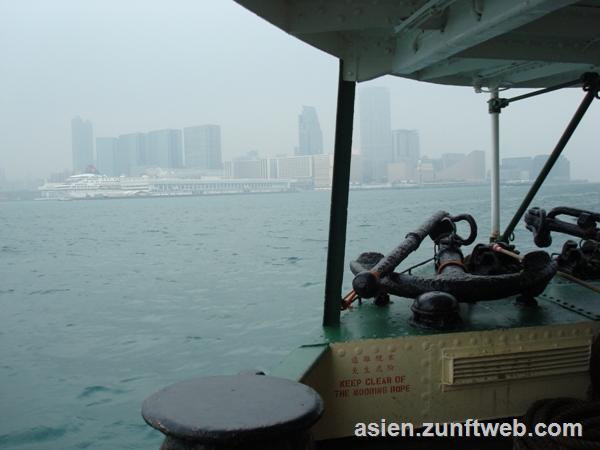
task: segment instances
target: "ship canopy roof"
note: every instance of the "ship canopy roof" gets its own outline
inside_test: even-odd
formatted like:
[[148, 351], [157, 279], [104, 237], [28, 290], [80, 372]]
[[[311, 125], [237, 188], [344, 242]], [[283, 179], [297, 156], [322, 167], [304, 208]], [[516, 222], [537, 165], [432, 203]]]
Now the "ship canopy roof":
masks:
[[576, 79], [584, 72], [600, 70], [600, 0], [573, 1], [567, 0], [235, 0], [240, 4], [288, 33], [309, 44], [343, 60], [345, 80], [364, 81], [388, 74], [434, 83], [477, 87], [545, 87]]

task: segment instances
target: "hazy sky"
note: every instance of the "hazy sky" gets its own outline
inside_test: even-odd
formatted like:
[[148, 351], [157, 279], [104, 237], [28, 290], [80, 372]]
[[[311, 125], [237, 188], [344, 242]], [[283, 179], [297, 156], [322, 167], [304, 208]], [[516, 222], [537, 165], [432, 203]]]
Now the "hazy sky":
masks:
[[[43, 177], [52, 172], [71, 167], [70, 121], [76, 114], [93, 122], [95, 137], [114, 136], [124, 133], [214, 123], [222, 125], [223, 157], [227, 159], [255, 149], [265, 156], [292, 152], [298, 141], [297, 122], [302, 105], [316, 106], [323, 131], [325, 150], [332, 149], [333, 142], [338, 64], [336, 59], [293, 38], [229, 0], [0, 0], [0, 164], [9, 179]], [[489, 151], [489, 120], [485, 94], [475, 94], [471, 88], [443, 87], [386, 76], [367, 84], [388, 86], [392, 94], [392, 128], [419, 129], [422, 155], [437, 156], [444, 152]], [[501, 114], [502, 156], [548, 154], [583, 95], [577, 88], [513, 105]], [[600, 120], [600, 101], [596, 101], [564, 154], [571, 160], [572, 176], [600, 181], [597, 131]]]

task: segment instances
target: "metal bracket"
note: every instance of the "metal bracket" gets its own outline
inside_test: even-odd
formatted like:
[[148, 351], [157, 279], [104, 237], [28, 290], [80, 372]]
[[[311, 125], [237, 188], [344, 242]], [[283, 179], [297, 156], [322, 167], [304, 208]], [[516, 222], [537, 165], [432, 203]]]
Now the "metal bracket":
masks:
[[501, 112], [502, 108], [507, 107], [509, 104], [509, 100], [504, 98], [493, 98], [488, 101], [488, 112], [491, 114], [498, 114]]
[[596, 98], [600, 98], [598, 95], [598, 89], [600, 85], [600, 77], [597, 73], [591, 72], [587, 72], [577, 79], [546, 88], [538, 90], [518, 96], [510, 98], [493, 98], [488, 101], [489, 109], [489, 114], [500, 113], [502, 108], [507, 107], [510, 103], [557, 90], [567, 87], [570, 87], [581, 83], [584, 91], [595, 90], [596, 92]]
[[593, 72], [588, 72], [582, 75], [581, 80], [583, 84], [583, 91], [586, 92], [592, 91], [595, 92], [595, 98], [600, 100], [600, 74]]

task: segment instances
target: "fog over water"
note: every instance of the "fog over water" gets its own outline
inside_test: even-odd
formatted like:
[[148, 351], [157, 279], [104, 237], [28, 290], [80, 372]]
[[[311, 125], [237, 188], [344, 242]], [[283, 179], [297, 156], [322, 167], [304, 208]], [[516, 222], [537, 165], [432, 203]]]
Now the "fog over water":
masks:
[[[226, 160], [255, 149], [262, 155], [291, 154], [298, 141], [297, 119], [303, 105], [316, 106], [323, 131], [325, 151], [331, 151], [333, 144], [338, 60], [289, 36], [232, 1], [203, 0], [132, 0], [127, 2], [112, 0], [77, 2], [70, 0], [0, 0], [0, 165], [9, 180], [45, 177], [51, 172], [71, 167], [70, 120], [78, 115], [93, 122], [95, 137], [214, 123], [222, 126], [223, 156]], [[437, 157], [443, 152], [489, 151], [489, 120], [485, 94], [475, 94], [471, 88], [442, 87], [387, 76], [364, 84], [389, 86], [392, 100], [392, 128], [419, 129], [422, 155]], [[579, 89], [571, 89], [513, 105], [501, 114], [503, 156], [533, 155], [550, 151], [583, 95]], [[593, 133], [600, 121], [600, 108], [596, 101], [564, 154], [571, 162], [571, 177], [598, 180], [598, 139]], [[360, 142], [355, 138], [355, 152]]]

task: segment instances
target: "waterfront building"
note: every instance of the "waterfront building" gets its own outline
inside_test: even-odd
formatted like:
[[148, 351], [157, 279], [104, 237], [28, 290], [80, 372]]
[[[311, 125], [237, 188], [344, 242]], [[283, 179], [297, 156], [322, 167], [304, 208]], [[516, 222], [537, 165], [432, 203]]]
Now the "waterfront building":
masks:
[[312, 180], [313, 174], [313, 165], [311, 156], [288, 156], [286, 157], [280, 157], [276, 158], [276, 166], [277, 178], [300, 180], [307, 181]]
[[441, 169], [436, 171], [435, 176], [435, 181], [458, 181], [477, 182], [484, 181], [486, 176], [485, 159], [485, 152], [481, 151], [473, 151], [468, 154], [450, 153], [443, 154], [440, 159], [441, 163]]
[[[500, 179], [505, 182], [518, 181], [534, 181], [550, 155], [547, 154], [532, 157], [517, 157], [503, 158], [501, 162], [500, 171]], [[561, 155], [558, 159], [555, 165], [548, 175], [547, 181], [570, 181], [570, 163], [568, 159]]]
[[387, 179], [389, 183], [398, 183], [416, 180], [416, 169], [418, 162], [416, 162], [414, 168], [411, 161], [405, 160], [407, 161], [397, 162], [391, 163], [387, 165]]
[[363, 165], [362, 156], [359, 154], [352, 154], [350, 173], [350, 183], [355, 184], [361, 184], [363, 180]]
[[93, 131], [92, 123], [88, 120], [84, 120], [79, 116], [72, 119], [71, 125], [72, 164], [74, 173], [83, 173], [87, 171], [89, 167], [94, 165], [94, 154]]
[[73, 175], [71, 170], [65, 169], [64, 170], [57, 172], [52, 172], [49, 176], [46, 181], [51, 182], [63, 182]]
[[525, 181], [530, 179], [530, 175], [532, 164], [532, 157], [514, 157], [504, 158], [501, 160], [500, 171], [500, 181]]
[[288, 180], [244, 179], [149, 179], [150, 192], [152, 196], [202, 195], [248, 193], [284, 192], [292, 190], [292, 182]]
[[419, 135], [417, 130], [412, 130], [398, 129], [392, 131], [392, 161], [398, 163], [403, 163], [410, 168], [416, 168], [418, 162], [420, 157], [420, 152]]
[[384, 87], [369, 87], [361, 90], [359, 106], [360, 118], [360, 146], [363, 163], [363, 176], [365, 182], [378, 181], [384, 180], [386, 176], [386, 165], [392, 161], [392, 144], [390, 98], [389, 90]]
[[131, 134], [120, 135], [118, 139], [117, 154], [116, 153], [115, 164], [116, 174], [129, 176], [138, 175], [142, 173], [146, 166], [146, 136], [142, 133], [129, 133]]
[[146, 136], [146, 165], [149, 167], [155, 167], [176, 169], [183, 167], [183, 158], [182, 135], [181, 130], [171, 129], [149, 131]]
[[269, 179], [268, 172], [269, 161], [264, 158], [259, 158], [256, 152], [251, 152], [247, 155], [225, 163], [225, 175], [227, 178], [240, 179]]
[[219, 125], [204, 125], [200, 126], [188, 127], [183, 129], [184, 140], [185, 166], [189, 168], [207, 169], [212, 170], [222, 169], [221, 138], [221, 131]]
[[445, 153], [440, 156], [438, 164], [439, 168], [438, 170], [443, 170], [454, 166], [464, 160], [467, 156], [463, 153]]
[[417, 179], [418, 183], [429, 183], [435, 181], [435, 171], [434, 167], [433, 162], [425, 157], [419, 160], [417, 167]]
[[276, 158], [271, 158], [269, 159], [268, 160], [268, 178], [271, 179], [275, 179], [279, 178], [278, 173], [278, 163]]
[[312, 171], [313, 175], [313, 187], [318, 188], [330, 188], [332, 184], [333, 168], [333, 155], [327, 154], [322, 155], [313, 155], [312, 157], [313, 167]]
[[296, 181], [298, 185], [302, 185], [306, 187], [326, 188], [331, 186], [333, 171], [333, 159], [332, 155], [326, 154], [320, 155], [290, 156], [280, 156], [267, 160], [264, 166], [264, 169], [268, 168], [268, 178], [273, 179], [288, 179]]
[[313, 106], [303, 106], [302, 112], [299, 116], [298, 120], [299, 124], [299, 146], [296, 148], [295, 155], [299, 156], [304, 155], [314, 155], [323, 153], [323, 138], [316, 110]]
[[[565, 157], [561, 155], [557, 160], [554, 166], [547, 176], [547, 181], [557, 181], [559, 182], [570, 181], [570, 161]], [[545, 164], [550, 155], [546, 154], [534, 156], [531, 163], [530, 180], [535, 180]]]
[[119, 175], [117, 170], [116, 161], [118, 149], [118, 139], [113, 137], [101, 137], [96, 139], [96, 169], [100, 175], [115, 176]]

